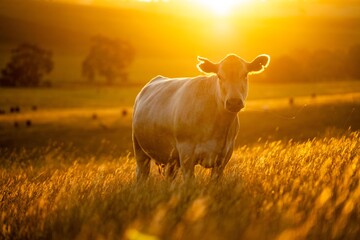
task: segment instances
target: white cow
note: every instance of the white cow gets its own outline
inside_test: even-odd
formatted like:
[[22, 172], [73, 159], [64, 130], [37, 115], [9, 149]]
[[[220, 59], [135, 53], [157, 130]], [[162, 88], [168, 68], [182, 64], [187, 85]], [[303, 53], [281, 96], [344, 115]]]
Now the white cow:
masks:
[[244, 106], [248, 93], [248, 73], [260, 73], [268, 65], [271, 58], [267, 55], [259, 55], [250, 63], [231, 53], [218, 63], [212, 63], [207, 58], [198, 57], [199, 63], [197, 68], [206, 73], [216, 73], [210, 75], [191, 78], [169, 78], [158, 76], [151, 80], [141, 91], [136, 98], [134, 106], [132, 131], [133, 144], [137, 167], [136, 173], [138, 181], [147, 179], [150, 169], [150, 160], [154, 159], [156, 163], [167, 166], [165, 173], [169, 178], [174, 178], [178, 167], [181, 167], [185, 180], [194, 176], [194, 167], [197, 163], [206, 168], [212, 168], [212, 177], [216, 178], [220, 177], [233, 152], [234, 143], [239, 127], [237, 114]]

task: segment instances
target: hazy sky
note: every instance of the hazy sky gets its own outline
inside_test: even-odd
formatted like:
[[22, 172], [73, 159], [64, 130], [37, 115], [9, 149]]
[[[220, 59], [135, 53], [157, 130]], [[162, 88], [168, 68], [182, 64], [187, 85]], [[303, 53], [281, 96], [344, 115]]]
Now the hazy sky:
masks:
[[[88, 3], [103, 4], [107, 4], [111, 3], [115, 4], [123, 2], [130, 2], [134, 1], [143, 2], [191, 2], [198, 2], [203, 0], [53, 0], [56, 1], [70, 2], [77, 3]], [[230, 2], [266, 2], [264, 1], [271, 2], [304, 2], [331, 3], [360, 3], [360, 0], [233, 0]], [[210, 3], [216, 1], [220, 1], [221, 3], [221, 0], [208, 0], [206, 1]]]

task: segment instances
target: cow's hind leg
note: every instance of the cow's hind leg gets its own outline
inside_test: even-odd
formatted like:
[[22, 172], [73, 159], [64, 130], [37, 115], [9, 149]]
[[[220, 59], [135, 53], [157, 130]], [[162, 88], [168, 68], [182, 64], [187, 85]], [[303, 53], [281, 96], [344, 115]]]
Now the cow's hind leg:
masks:
[[137, 139], [134, 136], [133, 139], [133, 144], [135, 157], [137, 166], [136, 169], [136, 174], [137, 180], [138, 182], [146, 180], [148, 178], [150, 171], [150, 162], [151, 158], [144, 152], [138, 143]]
[[179, 159], [175, 159], [175, 160], [168, 164], [166, 168], [165, 175], [167, 179], [171, 180], [171, 181], [175, 179], [176, 176], [179, 169], [180, 165]]
[[194, 157], [194, 147], [195, 146], [190, 143], [182, 143], [177, 146], [179, 153], [179, 159], [180, 165], [183, 175], [184, 180], [187, 181], [194, 179], [195, 155]]

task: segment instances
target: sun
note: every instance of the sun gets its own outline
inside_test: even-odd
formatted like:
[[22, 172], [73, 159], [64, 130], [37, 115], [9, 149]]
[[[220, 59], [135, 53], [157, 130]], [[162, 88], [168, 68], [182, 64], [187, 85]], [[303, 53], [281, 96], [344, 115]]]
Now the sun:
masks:
[[207, 8], [213, 13], [216, 15], [223, 16], [229, 15], [234, 7], [236, 7], [239, 5], [251, 1], [249, 0], [196, 0], [196, 2], [200, 4], [202, 7], [206, 7]]

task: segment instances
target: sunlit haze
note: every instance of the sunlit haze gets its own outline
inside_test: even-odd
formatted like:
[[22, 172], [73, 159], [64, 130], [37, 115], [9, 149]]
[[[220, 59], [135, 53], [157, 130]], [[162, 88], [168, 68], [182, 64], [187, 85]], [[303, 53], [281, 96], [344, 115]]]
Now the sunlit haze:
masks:
[[215, 17], [226, 17], [234, 15], [249, 16], [285, 16], [310, 15], [325, 16], [334, 15], [343, 17], [346, 16], [359, 16], [360, 9], [358, 0], [275, 0], [52, 0], [55, 2], [60, 2], [73, 3], [85, 5], [104, 6], [108, 7], [133, 8], [149, 10], [153, 12], [163, 12], [178, 15], [191, 15], [202, 16], [206, 14]]
[[220, 16], [224, 16], [230, 14], [231, 10], [235, 7], [237, 7], [242, 4], [248, 3], [251, 1], [249, 0], [215, 0], [211, 1], [203, 0], [194, 0], [195, 3], [200, 5], [208, 9], [213, 13]]

